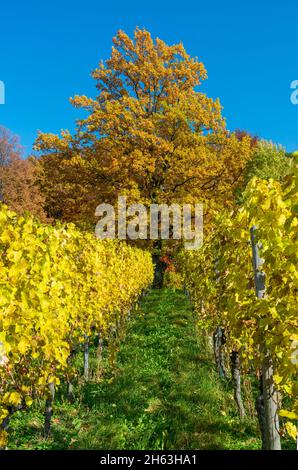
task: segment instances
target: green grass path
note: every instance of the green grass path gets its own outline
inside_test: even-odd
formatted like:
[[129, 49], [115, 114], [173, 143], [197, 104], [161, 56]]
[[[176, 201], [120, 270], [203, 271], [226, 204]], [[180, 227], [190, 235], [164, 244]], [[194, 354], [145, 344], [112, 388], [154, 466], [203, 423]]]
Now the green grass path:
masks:
[[61, 396], [55, 406], [52, 437], [46, 441], [41, 437], [42, 413], [38, 407], [28, 413], [19, 413], [13, 418], [11, 428], [12, 435], [11, 448], [59, 449], [67, 448], [81, 449], [254, 449], [259, 447], [255, 422], [251, 420], [240, 422], [233, 401], [232, 392], [229, 386], [222, 383], [217, 376], [209, 353], [205, 351], [202, 340], [196, 335], [195, 324], [190, 304], [182, 293], [164, 289], [151, 291], [143, 301], [133, 320], [129, 324], [124, 341], [120, 345], [113, 369], [108, 369], [100, 383], [92, 382], [78, 386], [76, 403], [70, 404]]

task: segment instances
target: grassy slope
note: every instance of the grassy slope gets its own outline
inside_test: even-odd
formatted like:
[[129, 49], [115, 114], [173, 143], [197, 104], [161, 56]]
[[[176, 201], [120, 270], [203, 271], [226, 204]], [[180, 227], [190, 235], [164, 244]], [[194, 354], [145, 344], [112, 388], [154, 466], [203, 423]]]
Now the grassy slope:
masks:
[[221, 383], [214, 370], [212, 360], [205, 351], [202, 340], [196, 338], [194, 321], [190, 305], [183, 294], [164, 289], [152, 291], [143, 302], [135, 318], [129, 325], [125, 340], [121, 344], [114, 367], [107, 370], [102, 380], [98, 383], [81, 384], [77, 389], [76, 403], [70, 404], [61, 396], [56, 403], [52, 437], [46, 441], [41, 437], [42, 413], [38, 407], [27, 413], [18, 412], [12, 420], [10, 448], [61, 449], [65, 448], [82, 449], [257, 449], [260, 445], [255, 420], [240, 422], [237, 416], [230, 387]]

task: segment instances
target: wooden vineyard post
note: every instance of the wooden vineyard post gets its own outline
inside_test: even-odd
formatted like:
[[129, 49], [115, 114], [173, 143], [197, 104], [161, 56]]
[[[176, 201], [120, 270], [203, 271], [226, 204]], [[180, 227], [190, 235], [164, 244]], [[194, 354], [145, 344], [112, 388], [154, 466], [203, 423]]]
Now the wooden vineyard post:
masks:
[[232, 376], [234, 387], [234, 395], [235, 401], [237, 405], [239, 413], [241, 419], [245, 418], [246, 414], [245, 409], [243, 402], [242, 395], [241, 378], [241, 374], [239, 354], [238, 351], [233, 350], [230, 355], [231, 365]]
[[[228, 375], [225, 367], [224, 352], [223, 348], [226, 341], [225, 333], [223, 327], [219, 326], [214, 330], [213, 336], [213, 341], [214, 355], [217, 368], [220, 378], [228, 379]], [[220, 272], [218, 269], [219, 258], [216, 257], [214, 270], [216, 283], [219, 283], [220, 279]]]
[[[281, 450], [281, 446], [279, 430], [278, 403], [278, 395], [274, 385], [273, 374], [273, 366], [272, 359], [269, 352], [264, 344], [261, 346], [264, 357], [262, 367], [262, 378], [263, 406], [264, 416], [259, 416], [260, 425], [262, 433], [262, 440], [263, 448], [267, 450]], [[252, 255], [254, 274], [254, 278], [256, 297], [260, 299], [264, 298], [266, 290], [265, 283], [265, 275], [260, 268], [262, 264], [259, 254], [259, 247], [255, 240], [255, 234], [256, 228], [254, 225], [250, 230], [252, 251]], [[257, 410], [260, 412], [260, 403]], [[262, 425], [262, 420], [264, 421], [263, 426]]]
[[221, 326], [217, 327], [213, 335], [213, 345], [215, 361], [218, 372], [220, 377], [225, 379], [229, 378], [225, 367], [223, 348], [225, 341], [224, 329]]
[[102, 334], [101, 331], [98, 335], [98, 341], [96, 358], [97, 360], [97, 371], [96, 373], [98, 379], [102, 374], [103, 370], [103, 341]]
[[[73, 386], [71, 374], [68, 374], [67, 379], [67, 399], [71, 402], [73, 402], [75, 397], [74, 396], [74, 386]], [[76, 353], [76, 351], [75, 347], [72, 347], [70, 351], [69, 357], [68, 357], [67, 361], [69, 369], [71, 370], [73, 361]]]
[[86, 334], [85, 336], [84, 349], [84, 378], [87, 382], [89, 378], [89, 338]]
[[48, 386], [48, 396], [46, 400], [45, 412], [44, 429], [44, 437], [47, 438], [49, 437], [51, 428], [51, 421], [53, 413], [53, 403], [55, 395], [55, 387], [54, 383], [49, 383]]

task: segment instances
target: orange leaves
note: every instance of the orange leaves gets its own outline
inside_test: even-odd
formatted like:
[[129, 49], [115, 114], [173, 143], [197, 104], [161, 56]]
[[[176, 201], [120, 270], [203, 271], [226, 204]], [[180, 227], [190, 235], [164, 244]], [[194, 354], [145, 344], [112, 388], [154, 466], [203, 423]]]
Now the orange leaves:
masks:
[[[111, 56], [105, 63], [101, 63], [93, 74], [99, 94], [95, 100], [82, 96], [76, 96], [71, 100], [74, 106], [86, 109], [90, 114], [79, 122], [77, 131], [72, 138], [68, 135], [57, 136], [40, 134], [37, 141], [37, 148], [43, 153], [42, 162], [47, 182], [44, 187], [50, 212], [64, 219], [90, 225], [94, 223], [93, 214], [96, 206], [103, 201], [113, 203], [120, 195], [127, 194], [135, 203], [138, 196], [142, 201], [158, 203], [181, 203], [185, 201], [208, 202], [208, 218], [211, 218], [215, 208], [223, 205], [233, 206], [234, 188], [251, 153], [249, 138], [239, 139], [226, 131], [219, 101], [212, 99], [196, 89], [207, 76], [204, 65], [187, 54], [182, 44], [168, 45], [160, 39], [153, 39], [148, 31], [137, 28], [132, 39], [125, 32], [119, 31], [113, 41]], [[74, 161], [72, 168], [69, 161]]]
[[179, 89], [183, 84], [184, 90], [193, 88], [206, 78], [206, 71], [203, 64], [192, 58], [186, 53], [182, 44], [169, 46], [159, 39], [153, 40], [149, 32], [136, 28], [134, 35], [134, 39], [130, 39], [126, 33], [119, 31], [113, 41], [114, 45], [111, 57], [106, 64], [107, 68], [105, 70], [102, 66], [93, 73], [94, 78], [107, 82], [108, 77], [111, 81], [112, 76], [117, 76], [112, 72], [117, 72], [123, 79], [121, 84], [133, 87], [138, 99], [147, 94], [154, 88], [157, 94], [161, 93], [163, 87], [164, 94], [168, 96], [175, 91], [175, 83]]
[[4, 201], [10, 208], [20, 213], [24, 213], [24, 211], [29, 211], [45, 222], [46, 216], [43, 210], [44, 199], [39, 189], [38, 185], [42, 172], [41, 167], [36, 159], [32, 158], [23, 159], [21, 147], [18, 143], [18, 138], [5, 129], [0, 127], [0, 200]]

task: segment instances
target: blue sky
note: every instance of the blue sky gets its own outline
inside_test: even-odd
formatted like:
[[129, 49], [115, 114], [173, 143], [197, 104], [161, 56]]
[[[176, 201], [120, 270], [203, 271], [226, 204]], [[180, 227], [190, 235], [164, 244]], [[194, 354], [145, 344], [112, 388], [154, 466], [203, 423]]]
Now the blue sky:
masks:
[[298, 148], [298, 107], [290, 103], [291, 82], [298, 79], [298, 36], [297, 32], [298, 10], [298, 0], [269, 1], [253, 0], [242, 2], [234, 0], [218, 1], [155, 1], [145, 2], [128, 0], [118, 1], [73, 0], [25, 1], [2, 2], [0, 9], [0, 80], [6, 84], [6, 104], [0, 106], [0, 123], [19, 135], [28, 155], [38, 130], [57, 133], [63, 128], [73, 130], [75, 120], [80, 115], [68, 102], [68, 98], [76, 93], [95, 97], [96, 91], [89, 72], [97, 66], [100, 59], [108, 59], [111, 48], [111, 39], [119, 28], [131, 34], [136, 26], [143, 27], [170, 44], [182, 41], [187, 51], [201, 60], [206, 66], [209, 76], [202, 89], [210, 96], [220, 98], [229, 129], [241, 128], [284, 145], [289, 152]]

